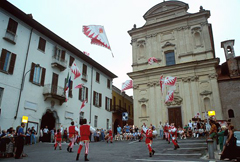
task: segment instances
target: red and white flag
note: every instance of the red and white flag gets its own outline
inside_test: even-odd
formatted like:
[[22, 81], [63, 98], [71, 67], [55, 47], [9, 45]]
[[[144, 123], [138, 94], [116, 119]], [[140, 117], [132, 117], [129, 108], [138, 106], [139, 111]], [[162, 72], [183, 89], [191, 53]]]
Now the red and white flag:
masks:
[[165, 103], [170, 102], [172, 102], [174, 98], [174, 90], [169, 90], [167, 93]]
[[163, 94], [164, 84], [164, 79], [162, 74], [160, 77], [160, 86], [162, 94]]
[[79, 88], [83, 88], [81, 87], [85, 84], [80, 84], [76, 86], [75, 85], [75, 89]]
[[85, 51], [83, 51], [84, 54], [88, 56], [91, 54]]
[[167, 85], [174, 86], [177, 80], [177, 78], [175, 77], [168, 76], [166, 77], [165, 78], [164, 84]]
[[122, 84], [122, 88], [121, 92], [122, 92], [129, 89], [133, 88], [133, 84], [132, 80], [128, 80], [123, 83]]
[[83, 107], [85, 107], [86, 100], [85, 99], [82, 103], [81, 107], [80, 108], [80, 113], [82, 111]]
[[71, 72], [74, 74], [74, 79], [78, 78], [81, 74], [80, 75], [80, 71], [75, 62], [75, 60], [72, 64], [71, 68]]
[[158, 60], [154, 57], [150, 57], [148, 60], [148, 64], [152, 65], [155, 61], [157, 64]]
[[103, 26], [99, 25], [90, 25], [86, 26], [83, 26], [83, 32], [87, 37], [91, 38], [91, 44], [95, 44], [101, 46], [102, 46], [110, 50], [111, 50], [110, 45], [107, 38], [106, 33]]

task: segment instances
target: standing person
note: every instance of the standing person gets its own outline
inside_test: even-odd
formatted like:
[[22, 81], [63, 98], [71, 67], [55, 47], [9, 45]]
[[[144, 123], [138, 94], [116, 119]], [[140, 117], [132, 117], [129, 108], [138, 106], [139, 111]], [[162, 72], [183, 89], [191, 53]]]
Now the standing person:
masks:
[[224, 137], [224, 133], [226, 129], [226, 126], [222, 126], [221, 129], [220, 133], [219, 131], [218, 134], [218, 144], [219, 142], [221, 153], [223, 150], [223, 143]]
[[64, 143], [66, 143], [68, 138], [68, 134], [67, 129], [66, 127], [63, 134], [63, 139]]
[[49, 129], [48, 131], [48, 126], [44, 126], [46, 127], [43, 129], [43, 142], [45, 142], [49, 141], [48, 137]]
[[40, 132], [39, 142], [43, 142], [43, 127], [42, 129], [41, 127]]
[[56, 134], [54, 135], [55, 137], [55, 146], [54, 150], [56, 150], [57, 146], [58, 145], [59, 145], [59, 149], [62, 150], [61, 146], [62, 138], [61, 129], [58, 129]]
[[159, 132], [160, 134], [159, 135], [160, 139], [163, 139], [163, 126], [160, 120], [159, 127]]
[[147, 127], [145, 123], [143, 123], [140, 136], [139, 142], [141, 142], [141, 141], [145, 135], [146, 131], [147, 131]]
[[50, 132], [51, 134], [51, 138], [50, 142], [53, 143], [55, 143], [55, 135], [56, 131], [54, 127]]
[[101, 141], [104, 141], [105, 136], [105, 132], [103, 128], [102, 127], [100, 133], [101, 131]]
[[25, 143], [27, 145], [29, 145], [31, 140], [30, 128], [28, 128], [26, 132]]
[[155, 151], [153, 150], [151, 146], [153, 139], [153, 130], [151, 125], [149, 128], [149, 129], [146, 130], [146, 137], [145, 142], [148, 148], [149, 152], [149, 157], [153, 157], [151, 156], [154, 155]]
[[35, 132], [34, 126], [33, 126], [30, 132], [31, 132], [31, 142], [30, 142], [32, 146], [32, 144], [33, 140], [35, 145], [36, 143], [36, 139], [35, 134], [36, 136], [36, 130]]
[[70, 127], [69, 125], [69, 138], [70, 142], [67, 149], [68, 152], [72, 152], [72, 149], [75, 141], [74, 141], [76, 133], [76, 129], [74, 125], [74, 123], [72, 120], [71, 125]]
[[81, 152], [81, 150], [84, 144], [85, 146], [85, 161], [89, 161], [89, 159], [87, 158], [89, 151], [89, 144], [90, 138], [89, 140], [90, 132], [92, 132], [92, 134], [95, 130], [92, 126], [88, 125], [87, 124], [87, 119], [81, 119], [80, 122], [80, 134], [81, 136], [79, 148], [77, 154], [76, 160], [79, 160], [79, 156]]
[[169, 125], [166, 121], [164, 128], [164, 131], [166, 142], [167, 140], [169, 144], [170, 143], [170, 139], [169, 130]]
[[177, 129], [174, 125], [174, 123], [171, 123], [170, 131], [172, 139], [172, 143], [174, 144], [174, 150], [177, 150], [175, 149], [180, 148], [177, 142]]
[[109, 137], [108, 135], [107, 144], [110, 139], [111, 144], [112, 142], [113, 144], [112, 139], [113, 141], [113, 136], [112, 129], [110, 127], [108, 131]]
[[217, 128], [214, 121], [212, 120], [210, 120], [211, 129], [210, 130], [209, 134], [209, 138], [212, 139], [217, 135]]
[[26, 137], [26, 135], [25, 135], [23, 130], [25, 126], [25, 123], [21, 123], [21, 128], [20, 126], [17, 132], [17, 134], [18, 142], [16, 152], [15, 159], [20, 159], [23, 157], [21, 157], [23, 152], [24, 144], [24, 137]]

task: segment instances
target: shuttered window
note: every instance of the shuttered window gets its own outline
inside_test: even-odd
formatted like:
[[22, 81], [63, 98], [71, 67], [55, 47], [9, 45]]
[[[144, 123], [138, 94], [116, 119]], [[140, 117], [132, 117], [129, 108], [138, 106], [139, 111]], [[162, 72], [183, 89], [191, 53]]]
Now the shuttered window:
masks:
[[175, 55], [173, 51], [171, 52], [169, 52], [165, 53], [166, 59], [166, 63], [167, 67], [169, 65], [174, 65], [175, 63]]
[[101, 107], [102, 105], [102, 94], [100, 93], [98, 93], [94, 91], [93, 96], [94, 94], [93, 99], [93, 105], [97, 107]]
[[100, 80], [100, 75], [97, 71], [96, 74], [96, 82], [98, 82], [99, 84]]
[[40, 37], [39, 40], [38, 49], [44, 52], [45, 52], [46, 40]]
[[83, 86], [82, 88], [79, 88], [79, 100], [84, 101], [84, 100], [88, 100], [88, 88]]
[[5, 49], [2, 49], [0, 61], [0, 71], [1, 71], [5, 72], [9, 74], [13, 74], [14, 69], [15, 65], [16, 58], [16, 54], [10, 52]]
[[70, 55], [69, 66], [71, 67], [73, 62], [74, 62], [75, 59], [71, 56]]
[[31, 68], [30, 78], [29, 81], [35, 84], [39, 85], [44, 86], [45, 81], [45, 77], [46, 69], [42, 67], [39, 66], [38, 68], [35, 63], [32, 63]]
[[9, 17], [8, 28], [7, 26], [7, 31], [13, 33], [11, 34], [16, 34], [18, 23], [12, 19], [10, 18]]
[[110, 88], [111, 84], [110, 79], [107, 79], [107, 88], [111, 89]]
[[83, 66], [82, 75], [86, 76], [87, 74], [87, 67], [84, 63]]
[[60, 48], [56, 46], [55, 48], [54, 57], [56, 60], [64, 62], [62, 61], [65, 61], [65, 55], [66, 51], [61, 49]]
[[112, 99], [111, 99], [107, 97], [105, 97], [105, 110], [110, 111], [112, 107]]

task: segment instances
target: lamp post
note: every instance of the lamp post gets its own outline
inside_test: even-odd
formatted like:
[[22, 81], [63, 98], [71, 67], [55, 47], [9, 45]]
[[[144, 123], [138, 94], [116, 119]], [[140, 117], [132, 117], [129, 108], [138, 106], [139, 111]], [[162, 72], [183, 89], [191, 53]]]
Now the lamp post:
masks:
[[33, 69], [37, 67], [41, 67], [39, 66], [41, 65], [37, 64], [35, 66], [26, 72], [23, 76], [21, 85], [19, 97], [17, 107], [16, 114], [14, 118], [16, 120], [19, 108], [21, 96], [23, 88], [24, 88], [25, 78], [27, 74], [28, 73]]

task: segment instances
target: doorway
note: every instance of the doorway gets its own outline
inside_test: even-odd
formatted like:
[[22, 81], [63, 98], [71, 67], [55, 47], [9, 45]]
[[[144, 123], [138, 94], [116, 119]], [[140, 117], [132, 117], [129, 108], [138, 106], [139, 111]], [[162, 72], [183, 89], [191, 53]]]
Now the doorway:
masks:
[[117, 134], [117, 128], [119, 124], [120, 126], [120, 120], [118, 119], [116, 119], [114, 123], [114, 134]]
[[169, 124], [174, 123], [175, 123], [175, 127], [178, 128], [178, 127], [182, 127], [182, 121], [181, 108], [179, 107], [175, 108], [168, 108], [168, 118]]
[[43, 142], [50, 142], [51, 135], [50, 130], [53, 130], [51, 129], [55, 128], [56, 118], [54, 117], [54, 113], [50, 111], [48, 111], [42, 116], [41, 125], [41, 129], [44, 129], [47, 125], [49, 132], [48, 134], [44, 136], [44, 138]]

